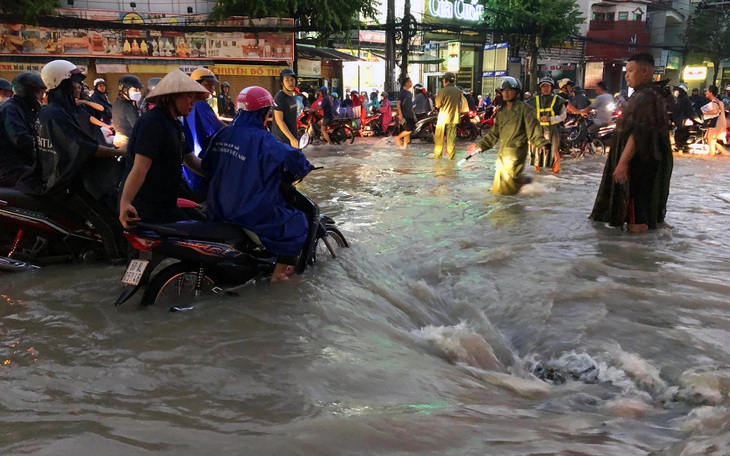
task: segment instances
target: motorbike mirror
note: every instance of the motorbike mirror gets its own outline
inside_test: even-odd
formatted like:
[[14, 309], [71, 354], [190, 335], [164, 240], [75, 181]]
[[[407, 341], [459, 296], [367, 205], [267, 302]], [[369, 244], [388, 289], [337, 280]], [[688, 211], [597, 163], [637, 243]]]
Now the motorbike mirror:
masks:
[[309, 143], [310, 135], [306, 132], [305, 131], [299, 139], [298, 146], [299, 144], [299, 149], [304, 149]]

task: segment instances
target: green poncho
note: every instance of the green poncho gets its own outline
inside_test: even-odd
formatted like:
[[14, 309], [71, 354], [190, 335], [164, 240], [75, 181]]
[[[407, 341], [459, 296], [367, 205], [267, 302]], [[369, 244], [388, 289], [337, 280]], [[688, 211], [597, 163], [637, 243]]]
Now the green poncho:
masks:
[[528, 142], [537, 148], [550, 143], [544, 136], [543, 131], [537, 118], [535, 109], [520, 101], [515, 101], [509, 109], [506, 103], [501, 107], [495, 116], [494, 126], [486, 135], [480, 145], [481, 150], [489, 149], [499, 142], [498, 154], [494, 182], [491, 192], [496, 194], [511, 195], [518, 193], [524, 182], [522, 174], [528, 151]]

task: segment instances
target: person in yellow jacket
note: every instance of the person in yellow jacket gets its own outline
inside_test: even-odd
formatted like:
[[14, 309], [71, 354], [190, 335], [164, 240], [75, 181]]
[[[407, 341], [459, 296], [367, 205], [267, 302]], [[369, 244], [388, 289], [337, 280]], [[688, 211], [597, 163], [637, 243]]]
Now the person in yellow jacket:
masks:
[[529, 100], [528, 104], [536, 109], [536, 115], [540, 123], [544, 130], [545, 137], [550, 141], [551, 147], [546, 154], [534, 161], [536, 171], [541, 171], [543, 166], [551, 166], [552, 173], [558, 173], [560, 169], [560, 125], [567, 117], [566, 102], [562, 97], [553, 93], [555, 83], [551, 77], [543, 77], [539, 83], [540, 93], [536, 96]]
[[444, 142], [444, 132], [446, 136], [446, 145], [449, 158], [453, 160], [455, 156], [456, 128], [460, 121], [463, 103], [466, 103], [461, 90], [454, 85], [455, 77], [454, 73], [448, 72], [443, 75], [443, 87], [438, 93], [434, 102], [435, 106], [438, 110], [437, 122], [434, 137], [435, 146], [434, 149], [434, 159], [441, 159]]
[[522, 175], [528, 151], [528, 142], [538, 149], [541, 153], [545, 153], [545, 149], [549, 142], [543, 135], [543, 130], [537, 118], [536, 111], [521, 100], [521, 85], [514, 77], [504, 77], [501, 82], [502, 94], [504, 103], [495, 116], [494, 127], [490, 129], [478, 147], [477, 153], [482, 150], [487, 150], [499, 143], [498, 155], [493, 186], [490, 192], [502, 195], [512, 195], [518, 193], [522, 186], [529, 181]]

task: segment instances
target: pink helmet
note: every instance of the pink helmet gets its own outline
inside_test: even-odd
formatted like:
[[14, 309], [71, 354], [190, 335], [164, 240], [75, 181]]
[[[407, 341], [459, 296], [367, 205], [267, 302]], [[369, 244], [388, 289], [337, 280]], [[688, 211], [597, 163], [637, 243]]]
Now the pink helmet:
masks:
[[240, 92], [237, 98], [237, 109], [242, 109], [245, 111], [257, 111], [260, 109], [272, 106], [275, 104], [272, 96], [265, 88], [258, 86], [252, 86], [244, 89]]

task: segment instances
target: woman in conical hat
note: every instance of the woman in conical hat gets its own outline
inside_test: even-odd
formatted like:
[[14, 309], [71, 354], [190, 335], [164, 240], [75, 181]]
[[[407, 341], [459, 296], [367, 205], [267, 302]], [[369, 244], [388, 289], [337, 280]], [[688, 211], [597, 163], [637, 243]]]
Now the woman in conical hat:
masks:
[[196, 101], [207, 99], [209, 91], [177, 68], [168, 73], [147, 96], [148, 101], [157, 105], [139, 118], [130, 137], [127, 149], [126, 162], [120, 206], [119, 220], [125, 228], [131, 223], [142, 220], [146, 222], [160, 223], [171, 222], [186, 218], [176, 206], [181, 180], [182, 164], [200, 174], [200, 159], [195, 156], [185, 140], [181, 124], [178, 118], [189, 115]]

